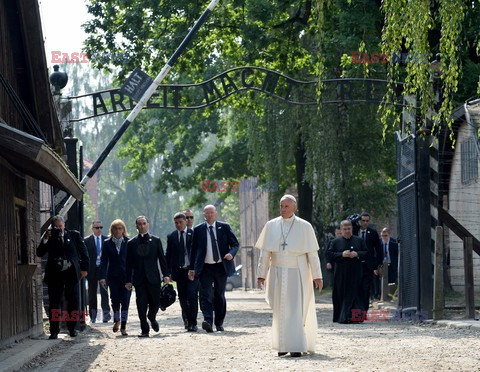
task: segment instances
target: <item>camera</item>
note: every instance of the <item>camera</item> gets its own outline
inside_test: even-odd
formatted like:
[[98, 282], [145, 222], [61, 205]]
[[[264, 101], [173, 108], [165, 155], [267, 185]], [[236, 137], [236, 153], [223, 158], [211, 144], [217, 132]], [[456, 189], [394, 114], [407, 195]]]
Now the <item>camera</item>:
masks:
[[347, 217], [347, 219], [351, 221], [353, 227], [354, 226], [360, 226], [361, 215], [356, 213]]
[[61, 229], [55, 226], [53, 226], [51, 230], [51, 236], [54, 238], [58, 238], [60, 236], [61, 230]]

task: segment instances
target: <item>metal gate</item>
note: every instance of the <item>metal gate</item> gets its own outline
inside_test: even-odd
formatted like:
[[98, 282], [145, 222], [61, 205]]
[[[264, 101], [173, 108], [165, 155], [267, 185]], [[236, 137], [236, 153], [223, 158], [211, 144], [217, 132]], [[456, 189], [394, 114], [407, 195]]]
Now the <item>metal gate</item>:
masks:
[[399, 289], [399, 305], [402, 310], [406, 311], [419, 309], [419, 254], [418, 231], [417, 197], [416, 174], [416, 139], [414, 133], [402, 138], [398, 132], [397, 135], [397, 194], [399, 225], [400, 248]]

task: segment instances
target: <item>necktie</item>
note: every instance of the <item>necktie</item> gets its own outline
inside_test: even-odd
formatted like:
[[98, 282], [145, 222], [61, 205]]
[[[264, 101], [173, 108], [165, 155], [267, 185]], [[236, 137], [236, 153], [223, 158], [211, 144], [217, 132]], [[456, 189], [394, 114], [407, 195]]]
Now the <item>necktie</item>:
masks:
[[385, 261], [390, 262], [389, 255], [388, 247], [387, 243], [384, 243], [384, 260], [387, 260]]
[[181, 231], [180, 234], [180, 239], [179, 246], [180, 244], [179, 261], [179, 265], [180, 267], [184, 267], [185, 265], [185, 248], [184, 235], [184, 231]]
[[365, 240], [365, 231], [362, 231], [362, 239]]
[[97, 254], [96, 265], [99, 266], [100, 264], [101, 247], [100, 236], [96, 237], [96, 250]]
[[219, 255], [216, 241], [215, 236], [213, 232], [213, 226], [209, 226], [210, 235], [211, 239], [212, 247], [213, 258], [215, 262], [218, 262], [219, 258]]

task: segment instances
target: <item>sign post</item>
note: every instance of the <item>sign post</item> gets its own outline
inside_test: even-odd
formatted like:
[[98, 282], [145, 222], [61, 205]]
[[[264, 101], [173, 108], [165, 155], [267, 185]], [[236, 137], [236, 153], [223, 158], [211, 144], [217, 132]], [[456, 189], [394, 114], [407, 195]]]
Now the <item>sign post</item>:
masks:
[[[153, 82], [152, 82], [141, 96], [137, 104], [130, 113], [119, 128], [86, 175], [81, 180], [80, 185], [85, 186], [90, 178], [91, 179], [101, 165], [129, 126], [137, 116], [160, 84], [183, 52], [188, 44], [206, 20], [220, 0], [212, 0], [208, 6], [194, 25], [171, 57], [164, 66]], [[127, 78], [128, 86], [133, 94], [141, 93], [142, 82], [145, 83], [141, 78], [143, 73], [138, 68], [129, 76], [130, 84]], [[71, 195], [58, 213], [64, 217], [75, 201], [75, 198]]]

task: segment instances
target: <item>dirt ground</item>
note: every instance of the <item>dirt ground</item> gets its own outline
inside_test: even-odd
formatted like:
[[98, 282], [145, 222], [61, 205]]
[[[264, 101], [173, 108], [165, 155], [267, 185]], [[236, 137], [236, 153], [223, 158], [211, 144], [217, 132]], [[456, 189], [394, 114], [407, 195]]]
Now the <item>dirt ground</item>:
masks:
[[[183, 329], [178, 301], [164, 312], [159, 312], [160, 333], [153, 333], [149, 339], [138, 339], [140, 329], [133, 295], [130, 310], [130, 318], [127, 326], [128, 338], [111, 331], [112, 323], [95, 323], [75, 339], [66, 336], [60, 345], [41, 355], [24, 366], [21, 370], [52, 371], [193, 371], [338, 371], [444, 371], [449, 370], [480, 371], [479, 357], [480, 343], [478, 331], [442, 327], [420, 323], [400, 321], [368, 321], [362, 324], [344, 325], [332, 323], [332, 305], [328, 295], [319, 296], [316, 307], [319, 326], [316, 354], [293, 358], [289, 356], [279, 358], [271, 346], [271, 314], [262, 292], [233, 291], [227, 293], [227, 317], [225, 321], [225, 332], [208, 334], [201, 329], [196, 333], [188, 333]], [[199, 325], [203, 318], [199, 315]]]

